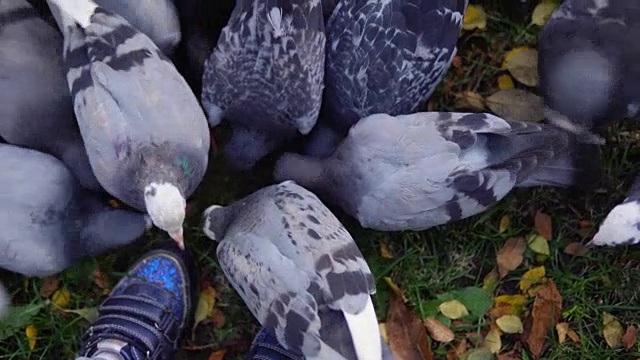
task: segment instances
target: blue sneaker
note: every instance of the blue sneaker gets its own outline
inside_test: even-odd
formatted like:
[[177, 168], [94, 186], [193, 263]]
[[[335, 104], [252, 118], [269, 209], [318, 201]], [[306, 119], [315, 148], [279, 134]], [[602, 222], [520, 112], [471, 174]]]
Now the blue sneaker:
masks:
[[99, 308], [99, 317], [84, 334], [80, 353], [83, 357], [132, 360], [138, 359], [161, 360], [170, 359], [177, 348], [179, 338], [187, 324], [192, 307], [192, 301], [194, 297], [195, 269], [193, 265], [192, 257], [188, 251], [181, 251], [173, 241], [166, 241], [161, 247], [146, 254], [129, 269], [128, 274], [122, 278]]
[[255, 338], [245, 359], [248, 360], [304, 360], [303, 356], [294, 352], [288, 351], [281, 346], [275, 337], [268, 333], [267, 329], [262, 328]]

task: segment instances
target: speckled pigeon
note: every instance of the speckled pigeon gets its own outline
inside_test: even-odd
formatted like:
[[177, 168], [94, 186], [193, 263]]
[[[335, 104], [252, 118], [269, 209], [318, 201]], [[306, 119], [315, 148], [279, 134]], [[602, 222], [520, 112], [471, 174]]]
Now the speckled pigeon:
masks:
[[203, 80], [202, 101], [209, 118], [210, 126], [217, 126], [223, 118], [232, 123], [233, 135], [223, 152], [234, 168], [245, 170], [254, 166], [256, 162], [286, 141], [310, 132], [316, 122], [320, 109], [323, 85], [325, 50], [324, 24], [321, 0], [239, 0], [209, 59], [205, 64]]
[[177, 10], [174, 4], [174, 0], [94, 0], [99, 6], [108, 11], [120, 15], [139, 31], [148, 36], [158, 47], [165, 55], [171, 55], [181, 39], [180, 25]]
[[640, 243], [640, 176], [637, 176], [626, 198], [623, 202], [612, 209], [600, 226], [599, 230], [591, 241], [587, 245], [591, 247], [596, 246], [613, 246], [632, 245]]
[[186, 200], [195, 190], [203, 178], [207, 165], [210, 142], [206, 118], [195, 96], [171, 62], [146, 35], [139, 32], [120, 16], [99, 7], [91, 0], [49, 0], [50, 7], [64, 35], [64, 53], [68, 83], [74, 102], [74, 108], [92, 168], [99, 181], [109, 193], [125, 203], [149, 214], [155, 225], [166, 232], [182, 247]]
[[418, 106], [429, 98], [446, 73], [457, 51], [456, 45], [461, 28], [463, 17], [468, 1], [464, 0], [339, 0], [337, 5], [327, 23], [327, 46], [324, 94], [320, 119], [311, 134], [305, 153], [313, 156], [322, 157], [329, 155], [346, 135], [350, 127], [362, 118], [377, 113], [386, 113], [392, 115], [408, 114], [417, 110]]
[[53, 156], [33, 150], [6, 144], [0, 144], [0, 167], [2, 171], [0, 178], [0, 234], [0, 267], [23, 275], [43, 277], [57, 273], [74, 264], [85, 257], [97, 255], [110, 249], [128, 244], [139, 238], [152, 223], [146, 214], [111, 207], [101, 194], [82, 188], [66, 166]]
[[25, 0], [1, 0], [0, 5], [0, 135], [9, 143], [34, 149], [51, 154], [65, 163], [85, 188], [96, 190], [100, 190], [101, 186], [92, 171], [74, 114], [72, 101], [65, 78], [65, 72], [62, 62], [62, 37], [58, 30], [39, 17], [37, 11]]
[[540, 86], [547, 108], [547, 117], [557, 125], [576, 133], [585, 133], [590, 129], [599, 127], [626, 117], [637, 117], [640, 110], [640, 44], [640, 0], [619, 1], [599, 0], [565, 0], [554, 13], [541, 32], [539, 50], [539, 62]]
[[206, 209], [203, 215], [203, 230], [207, 236], [219, 242], [217, 253], [218, 260], [227, 278], [243, 299], [254, 316], [286, 349], [301, 353], [308, 359], [331, 359], [335, 360], [354, 359], [381, 359], [382, 344], [371, 296], [375, 291], [374, 279], [366, 262], [351, 236], [339, 221], [314, 194], [290, 180], [261, 189], [226, 207], [214, 205]]
[[386, 231], [421, 230], [469, 217], [485, 210], [500, 200], [514, 188], [540, 185], [563, 186], [591, 184], [590, 180], [600, 176], [599, 145], [576, 143], [571, 134], [550, 125], [507, 121], [490, 114], [424, 112], [393, 117], [386, 114], [375, 114], [363, 119], [350, 129], [348, 136], [329, 157], [322, 159], [286, 153], [276, 164], [274, 175], [276, 181], [294, 180], [359, 220], [363, 227]]

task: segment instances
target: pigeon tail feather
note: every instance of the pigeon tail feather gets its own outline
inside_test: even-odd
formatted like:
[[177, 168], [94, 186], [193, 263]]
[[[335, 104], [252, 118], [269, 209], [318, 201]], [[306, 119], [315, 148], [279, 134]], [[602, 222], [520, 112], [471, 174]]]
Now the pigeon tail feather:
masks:
[[[382, 346], [380, 342], [380, 334], [377, 319], [371, 298], [368, 298], [365, 308], [359, 313], [354, 315], [345, 312], [344, 315], [351, 334], [353, 343], [357, 356], [358, 360], [382, 360]], [[371, 339], [375, 340], [372, 343]]]
[[[72, 25], [72, 22], [78, 24], [83, 28], [87, 28], [91, 23], [91, 18], [94, 14], [98, 6], [94, 1], [90, 0], [47, 0], [50, 7], [59, 26], [62, 28]], [[53, 7], [57, 7], [58, 11], [54, 11]]]

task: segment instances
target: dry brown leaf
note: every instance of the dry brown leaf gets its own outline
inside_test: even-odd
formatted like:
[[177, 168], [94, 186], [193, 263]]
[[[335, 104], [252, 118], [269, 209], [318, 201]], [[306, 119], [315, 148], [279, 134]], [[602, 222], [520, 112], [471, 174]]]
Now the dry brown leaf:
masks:
[[43, 297], [47, 298], [51, 296], [55, 291], [59, 289], [60, 281], [57, 275], [53, 275], [49, 276], [42, 279], [42, 281], [40, 291], [40, 295]]
[[549, 279], [545, 285], [538, 291], [532, 310], [531, 315], [528, 319], [528, 326], [525, 327], [525, 343], [534, 358], [538, 358], [544, 351], [547, 345], [546, 341], [549, 335], [550, 330], [554, 328], [560, 318], [562, 309], [562, 297], [552, 279]]
[[380, 245], [380, 253], [383, 258], [389, 259], [393, 259], [394, 257], [394, 255], [387, 242], [381, 242]]
[[534, 220], [535, 228], [537, 233], [543, 237], [549, 242], [552, 238], [552, 221], [549, 215], [538, 210], [535, 215]]
[[496, 355], [496, 360], [522, 360], [522, 357], [519, 351], [513, 350], [511, 350], [511, 351], [499, 354]]
[[457, 68], [461, 68], [462, 66], [462, 58], [458, 55], [456, 55], [452, 60], [452, 67]]
[[468, 348], [468, 343], [466, 339], [464, 338], [460, 339], [455, 341], [454, 349], [456, 353], [458, 356], [466, 352]]
[[208, 360], [223, 360], [225, 355], [227, 351], [226, 349], [220, 349], [222, 350], [218, 350], [214, 351], [209, 355]]
[[603, 316], [603, 335], [607, 344], [610, 348], [614, 348], [620, 345], [622, 341], [622, 337], [624, 333], [622, 326], [618, 320], [612, 315], [604, 311]]
[[622, 338], [622, 343], [627, 350], [634, 346], [636, 341], [637, 341], [637, 329], [632, 325], [630, 325], [627, 329], [625, 333]]
[[500, 90], [487, 98], [485, 104], [495, 114], [507, 120], [517, 121], [538, 122], [544, 120], [544, 102], [542, 98], [526, 90], [514, 88], [510, 89]]
[[503, 246], [497, 254], [497, 262], [500, 278], [503, 278], [508, 272], [517, 268], [523, 262], [523, 254], [527, 245], [523, 237], [515, 237], [507, 240]]
[[109, 294], [110, 290], [109, 287], [109, 283], [107, 275], [103, 272], [102, 272], [100, 268], [96, 268], [93, 273], [93, 280], [95, 285], [102, 290], [103, 294], [105, 295]]
[[471, 91], [466, 91], [456, 95], [454, 107], [457, 110], [465, 109], [477, 111], [483, 111], [486, 109], [485, 104], [485, 99], [479, 94], [475, 92]]
[[406, 360], [421, 360], [433, 358], [430, 347], [426, 329], [422, 321], [416, 317], [414, 313], [406, 307], [401, 296], [392, 291], [390, 298], [386, 323], [387, 334], [389, 341], [389, 346], [396, 358]]
[[573, 341], [579, 344], [583, 343], [582, 342], [580, 337], [573, 329], [569, 329], [567, 336]]
[[424, 319], [424, 324], [431, 337], [435, 340], [439, 342], [446, 343], [453, 341], [455, 337], [453, 331], [435, 317], [428, 317]]
[[569, 330], [569, 324], [565, 322], [560, 323], [556, 324], [556, 330], [558, 337], [558, 342], [559, 344], [563, 344], [566, 339], [567, 334]]
[[582, 243], [578, 242], [572, 242], [567, 245], [564, 249], [564, 253], [574, 256], [583, 256], [587, 254], [589, 250]]

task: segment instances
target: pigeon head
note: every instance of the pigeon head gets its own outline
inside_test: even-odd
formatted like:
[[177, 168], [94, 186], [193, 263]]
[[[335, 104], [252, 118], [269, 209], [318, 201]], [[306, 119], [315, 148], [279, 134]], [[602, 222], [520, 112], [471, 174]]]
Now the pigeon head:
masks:
[[178, 188], [174, 185], [166, 182], [160, 183], [152, 182], [145, 187], [144, 196], [147, 211], [154, 225], [159, 228], [167, 232], [180, 248], [184, 250], [183, 229], [183, 225], [185, 217], [186, 200]]
[[227, 214], [223, 206], [215, 205], [211, 205], [203, 212], [201, 226], [206, 236], [215, 241], [220, 241], [224, 236], [224, 231], [226, 230], [227, 220]]
[[261, 159], [276, 147], [276, 141], [270, 139], [260, 132], [248, 129], [242, 126], [238, 126], [233, 128], [233, 136], [226, 145], [224, 151], [225, 156], [229, 163], [235, 168], [239, 170], [247, 170], [251, 168]]

